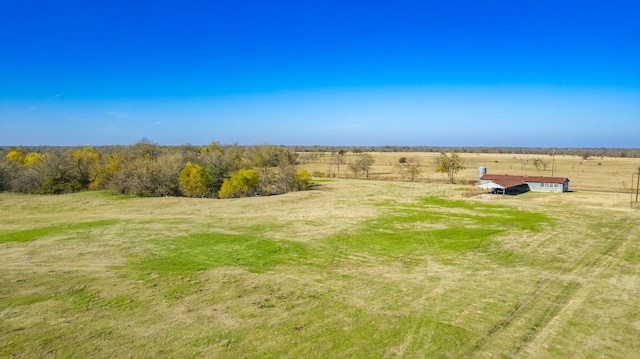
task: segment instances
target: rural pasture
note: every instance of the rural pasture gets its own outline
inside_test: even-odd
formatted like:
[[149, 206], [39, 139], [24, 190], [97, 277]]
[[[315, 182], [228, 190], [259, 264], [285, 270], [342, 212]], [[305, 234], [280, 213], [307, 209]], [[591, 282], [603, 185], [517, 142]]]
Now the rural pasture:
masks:
[[[477, 181], [477, 167], [482, 166], [487, 167], [489, 173], [500, 174], [540, 176], [551, 176], [552, 161], [554, 165], [553, 177], [566, 177], [570, 179], [570, 188], [620, 192], [630, 191], [632, 173], [637, 175], [640, 162], [638, 158], [591, 157], [586, 160], [579, 156], [563, 155], [556, 155], [553, 162], [551, 156], [540, 154], [506, 154], [484, 153], [459, 153], [466, 169], [455, 176], [457, 180], [466, 183]], [[371, 152], [375, 161], [369, 174], [369, 178], [384, 180], [402, 180], [403, 176], [399, 164], [399, 158], [416, 159], [419, 163], [423, 174], [415, 180], [423, 182], [447, 182], [447, 174], [435, 173], [436, 167], [435, 161], [440, 153], [429, 152]], [[348, 163], [354, 160], [357, 155], [349, 152], [342, 156], [339, 171], [337, 167], [335, 154], [317, 152], [300, 154], [300, 160], [304, 162], [303, 166], [311, 172], [321, 172], [324, 176], [354, 178], [354, 174], [348, 167]], [[540, 165], [536, 168], [535, 159], [544, 162], [544, 166]], [[360, 173], [359, 178], [365, 178]], [[405, 173], [404, 180], [408, 179]]]
[[[20, 358], [113, 357], [312, 358], [475, 358], [502, 357], [543, 358], [630, 358], [640, 353], [640, 313], [637, 302], [640, 292], [640, 210], [629, 208], [629, 193], [621, 193], [637, 169], [638, 159], [602, 159], [556, 158], [555, 175], [571, 178], [571, 188], [605, 190], [610, 192], [577, 191], [561, 194], [531, 192], [516, 196], [469, 195], [470, 185], [441, 183], [445, 178], [426, 167], [420, 182], [392, 181], [398, 157], [421, 156], [425, 162], [437, 154], [379, 153], [370, 176], [389, 180], [319, 179], [313, 189], [276, 196], [224, 200], [181, 198], [137, 198], [94, 191], [55, 196], [0, 193], [0, 356]], [[477, 166], [486, 165], [491, 173], [550, 175], [550, 169], [537, 171], [512, 155], [462, 154], [467, 168], [458, 178], [473, 181]], [[325, 171], [328, 165], [319, 159], [302, 167]]]

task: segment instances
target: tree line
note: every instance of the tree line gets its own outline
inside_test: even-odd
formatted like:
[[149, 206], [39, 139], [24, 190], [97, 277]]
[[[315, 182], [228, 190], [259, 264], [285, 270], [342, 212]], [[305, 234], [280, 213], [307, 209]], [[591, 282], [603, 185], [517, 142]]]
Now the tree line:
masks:
[[203, 147], [188, 145], [176, 147], [161, 146], [144, 138], [133, 146], [117, 146], [101, 148], [88, 147], [78, 148], [40, 147], [31, 150], [21, 147], [11, 147], [0, 150], [0, 191], [48, 194], [59, 194], [90, 190], [107, 190], [122, 194], [147, 197], [152, 196], [177, 196], [223, 198], [231, 198], [258, 195], [272, 195], [307, 189], [312, 178], [307, 171], [296, 169], [297, 155], [285, 146], [262, 145], [252, 146], [224, 145], [215, 142]]

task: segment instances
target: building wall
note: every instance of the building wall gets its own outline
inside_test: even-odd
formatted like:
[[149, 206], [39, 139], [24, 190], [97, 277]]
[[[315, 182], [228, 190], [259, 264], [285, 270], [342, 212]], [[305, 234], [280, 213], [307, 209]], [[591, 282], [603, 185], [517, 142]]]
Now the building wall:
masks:
[[[527, 190], [523, 190], [523, 188], [516, 188], [520, 186], [513, 187], [515, 192], [516, 191], [520, 193], [525, 192], [528, 190], [534, 191], [549, 192], [569, 192], [569, 182], [567, 179], [563, 184], [555, 183], [527, 182], [526, 186], [529, 188]], [[493, 183], [493, 180], [480, 180], [479, 184]]]
[[[528, 182], [529, 187], [531, 191], [552, 192], [563, 192], [568, 191], [568, 184], [566, 181], [564, 186], [563, 184], [553, 183], [546, 183], [532, 182]], [[566, 185], [566, 189], [565, 191], [565, 186]]]
[[510, 194], [515, 195], [527, 192], [531, 189], [530, 188], [527, 184], [523, 184], [523, 185], [516, 186], [508, 188], [506, 192], [506, 194]]

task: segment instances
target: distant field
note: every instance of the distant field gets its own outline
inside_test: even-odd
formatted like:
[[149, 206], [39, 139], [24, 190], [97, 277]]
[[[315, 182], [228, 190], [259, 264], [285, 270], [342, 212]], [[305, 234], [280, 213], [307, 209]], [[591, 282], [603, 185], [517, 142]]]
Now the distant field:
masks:
[[[175, 198], [128, 198], [95, 191], [53, 197], [0, 193], [0, 356], [22, 358], [204, 357], [223, 358], [477, 358], [500, 357], [549, 358], [631, 358], [640, 353], [640, 313], [636, 304], [640, 293], [640, 210], [630, 208], [627, 194], [578, 192], [562, 194], [528, 193], [518, 196], [489, 196], [463, 197], [460, 185], [338, 179], [320, 182], [314, 190], [278, 196], [226, 200]], [[474, 163], [504, 172], [502, 156], [485, 156]], [[568, 176], [559, 169], [570, 168], [571, 158], [560, 162], [557, 175]], [[613, 160], [605, 160], [601, 166], [625, 166]], [[389, 163], [399, 154], [389, 154]], [[500, 162], [486, 164], [493, 157]]]
[[[640, 164], [640, 159], [634, 158], [592, 157], [586, 160], [578, 156], [555, 156], [555, 162], [553, 176], [560, 177], [566, 177], [570, 179], [570, 188], [612, 191], [630, 191], [632, 173], [637, 175]], [[552, 176], [552, 157], [548, 155], [485, 154], [465, 153], [459, 153], [467, 169], [455, 176], [458, 180], [467, 183], [477, 180], [478, 166], [487, 166], [488, 173], [501, 174], [547, 176]], [[421, 162], [423, 170], [422, 176], [418, 180], [424, 182], [443, 182], [447, 180], [446, 174], [435, 173], [436, 166], [434, 162], [439, 153], [410, 152], [406, 153], [396, 152], [369, 152], [375, 158], [375, 163], [370, 173], [370, 178], [394, 180], [403, 179], [398, 165], [400, 158], [416, 158]], [[345, 154], [342, 159], [346, 163], [341, 165], [339, 171], [330, 153], [301, 153], [300, 157], [303, 163], [300, 167], [313, 171], [321, 172], [328, 176], [347, 177], [355, 177], [346, 164], [354, 159], [355, 155], [350, 153]], [[541, 166], [535, 167], [533, 159], [540, 159], [546, 162], [546, 168]]]

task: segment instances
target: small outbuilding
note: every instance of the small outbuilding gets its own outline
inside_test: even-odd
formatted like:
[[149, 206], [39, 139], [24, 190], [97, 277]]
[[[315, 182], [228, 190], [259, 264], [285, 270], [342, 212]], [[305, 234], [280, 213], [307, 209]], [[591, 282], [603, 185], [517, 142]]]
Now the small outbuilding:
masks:
[[530, 176], [505, 175], [487, 174], [480, 170], [479, 175], [479, 188], [492, 189], [493, 193], [508, 194], [518, 194], [530, 191], [557, 192], [569, 192], [569, 179], [560, 177]]

